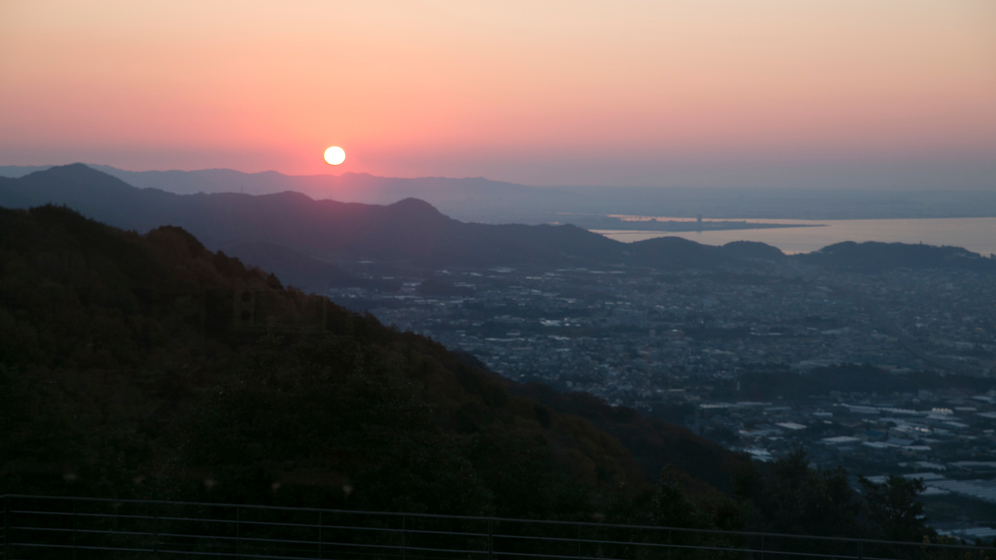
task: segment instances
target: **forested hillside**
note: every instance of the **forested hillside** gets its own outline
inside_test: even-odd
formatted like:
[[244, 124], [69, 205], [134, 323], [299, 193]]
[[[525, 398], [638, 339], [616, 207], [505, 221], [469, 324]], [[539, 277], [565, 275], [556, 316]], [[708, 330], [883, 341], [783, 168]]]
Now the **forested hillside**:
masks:
[[[281, 287], [279, 280], [205, 247], [180, 228], [165, 227], [140, 235], [107, 227], [63, 208], [48, 206], [25, 211], [0, 209], [0, 383], [0, 492], [88, 494], [259, 502], [320, 503], [327, 506], [516, 516], [571, 517], [633, 506], [650, 489], [645, 472], [619, 440], [575, 414], [562, 414], [530, 397], [510, 393], [507, 383], [428, 339], [382, 326], [372, 317], [353, 314], [320, 297]], [[728, 454], [709, 442], [695, 439], [704, 460], [716, 462], [709, 474], [730, 479], [719, 458]], [[665, 441], [658, 441], [665, 456], [679, 453]]]

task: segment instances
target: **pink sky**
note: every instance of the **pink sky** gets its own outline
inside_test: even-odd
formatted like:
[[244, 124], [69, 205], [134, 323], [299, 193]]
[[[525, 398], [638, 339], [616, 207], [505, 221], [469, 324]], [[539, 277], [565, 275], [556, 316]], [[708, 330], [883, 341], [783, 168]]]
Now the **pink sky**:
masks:
[[[859, 182], [863, 169], [898, 180], [931, 169], [976, 177], [966, 185], [977, 189], [996, 161], [996, 3], [991, 0], [868, 0], [482, 1], [143, 1], [8, 0], [0, 4], [0, 165], [56, 164], [83, 161], [136, 170], [226, 167], [252, 172], [272, 169], [291, 174], [362, 172], [391, 176], [478, 176], [537, 185], [593, 185], [736, 184], [737, 177], [833, 169]], [[332, 169], [320, 157], [328, 145], [341, 145], [347, 152], [346, 164]]]

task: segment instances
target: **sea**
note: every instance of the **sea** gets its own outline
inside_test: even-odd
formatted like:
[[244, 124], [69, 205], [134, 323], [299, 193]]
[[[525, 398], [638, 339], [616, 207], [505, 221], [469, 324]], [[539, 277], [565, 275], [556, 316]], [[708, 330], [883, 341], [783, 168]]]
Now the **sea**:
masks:
[[773, 246], [788, 254], [813, 252], [833, 244], [846, 241], [875, 241], [960, 247], [987, 257], [996, 254], [996, 217], [972, 218], [878, 219], [848, 220], [792, 220], [760, 219], [728, 220], [756, 223], [780, 224], [799, 227], [679, 232], [646, 231], [637, 229], [641, 220], [656, 219], [662, 221], [692, 221], [687, 218], [632, 216], [618, 216], [632, 221], [634, 230], [591, 230], [612, 239], [624, 242], [632, 242], [659, 237], [676, 236], [709, 245], [721, 245], [735, 241], [757, 241]]

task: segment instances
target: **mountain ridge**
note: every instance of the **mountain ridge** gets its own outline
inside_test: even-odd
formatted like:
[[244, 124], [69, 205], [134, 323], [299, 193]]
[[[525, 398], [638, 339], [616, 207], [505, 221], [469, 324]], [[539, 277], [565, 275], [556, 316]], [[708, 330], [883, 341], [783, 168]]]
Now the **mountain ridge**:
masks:
[[[407, 197], [416, 197], [428, 201], [447, 215], [463, 220], [490, 223], [546, 223], [562, 221], [565, 215], [579, 221], [588, 216], [632, 215], [689, 218], [704, 215], [710, 219], [733, 220], [807, 219], [812, 220], [996, 217], [996, 190], [986, 189], [952, 191], [923, 188], [909, 190], [834, 188], [825, 187], [797, 188], [755, 186], [733, 187], [696, 186], [677, 184], [655, 187], [529, 186], [477, 177], [456, 178], [438, 177], [396, 178], [349, 172], [338, 175], [288, 175], [273, 171], [248, 173], [222, 168], [188, 171], [128, 171], [102, 165], [90, 165], [135, 186], [159, 189], [180, 194], [231, 192], [253, 194], [268, 194], [289, 190], [304, 192], [316, 199], [331, 199], [372, 204], [388, 204]], [[0, 176], [16, 177], [53, 166], [0, 166]], [[612, 229], [593, 225], [593, 229]]]
[[[712, 266], [741, 259], [735, 253], [690, 242], [655, 241], [624, 244], [571, 225], [506, 225], [466, 223], [449, 218], [426, 202], [410, 197], [386, 206], [312, 199], [303, 193], [287, 192], [255, 196], [233, 193], [179, 195], [154, 189], [139, 189], [79, 163], [33, 173], [18, 179], [0, 179], [0, 204], [11, 207], [29, 207], [48, 203], [65, 204], [97, 220], [118, 227], [144, 232], [165, 224], [183, 227], [215, 249], [247, 242], [281, 245], [320, 260], [373, 258], [427, 268], [446, 266], [550, 266], [555, 264], [581, 266], [611, 262], [623, 262], [655, 255], [655, 266], [685, 266], [691, 263]], [[655, 248], [680, 243], [687, 253], [670, 262], [667, 255], [659, 255]]]
[[[423, 270], [451, 267], [574, 267], [623, 265], [667, 270], [743, 266], [792, 259], [821, 266], [848, 267], [861, 258], [892, 267], [916, 264], [916, 256], [899, 259], [859, 256], [860, 251], [880, 251], [875, 244], [834, 245], [809, 255], [787, 256], [777, 249], [760, 243], [734, 242], [717, 248], [676, 237], [663, 237], [625, 244], [572, 225], [483, 224], [454, 220], [423, 200], [408, 197], [386, 206], [312, 199], [305, 194], [291, 191], [255, 196], [237, 193], [179, 195], [155, 189], [140, 189], [79, 163], [32, 173], [18, 179], [0, 178], [0, 205], [24, 208], [50, 203], [65, 204], [96, 220], [142, 233], [166, 224], [186, 228], [211, 248], [237, 251], [252, 244], [286, 247], [299, 255], [294, 267], [273, 270], [279, 275], [294, 278], [306, 288], [321, 291], [336, 282], [349, 281], [348, 275], [322, 276], [323, 264], [370, 259]], [[965, 251], [946, 248], [931, 249], [930, 266], [987, 271], [996, 270], [996, 261]], [[305, 278], [299, 272], [310, 268], [317, 272]], [[911, 251], [898, 244], [891, 251]], [[316, 262], [305, 265], [302, 257]]]

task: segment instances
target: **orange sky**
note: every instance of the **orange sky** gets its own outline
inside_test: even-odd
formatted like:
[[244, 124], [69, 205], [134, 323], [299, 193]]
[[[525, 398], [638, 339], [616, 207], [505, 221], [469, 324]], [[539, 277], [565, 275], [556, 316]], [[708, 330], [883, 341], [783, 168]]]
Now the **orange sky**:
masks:
[[[141, 1], [0, 0], [0, 164], [103, 163], [127, 169], [190, 169], [217, 167], [302, 174], [354, 171], [393, 176], [480, 176], [537, 185], [651, 185], [690, 182], [736, 183], [737, 173], [846, 169], [855, 178], [866, 168], [899, 176], [925, 166], [986, 176], [996, 158], [996, 3], [991, 0], [835, 0], [454, 1]], [[347, 149], [347, 162], [334, 170], [322, 162], [322, 151], [333, 143]]]

